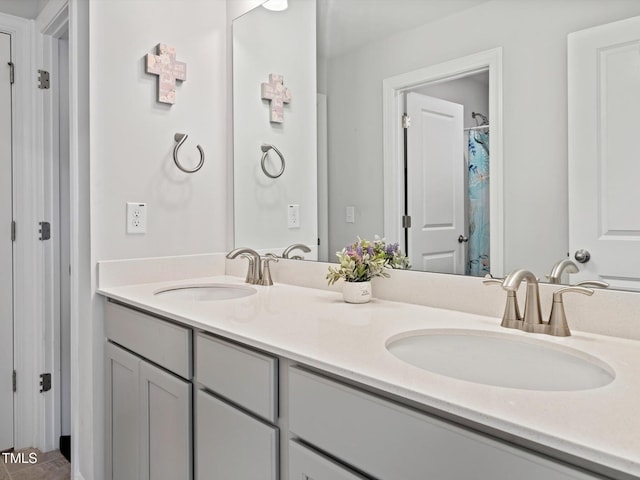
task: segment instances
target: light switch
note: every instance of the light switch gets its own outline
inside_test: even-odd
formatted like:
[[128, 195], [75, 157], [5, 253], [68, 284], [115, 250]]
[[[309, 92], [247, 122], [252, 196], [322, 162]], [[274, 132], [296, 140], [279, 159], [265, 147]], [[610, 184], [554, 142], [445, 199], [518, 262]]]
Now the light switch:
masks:
[[347, 206], [346, 209], [345, 222], [348, 223], [355, 223], [355, 208], [352, 206]]

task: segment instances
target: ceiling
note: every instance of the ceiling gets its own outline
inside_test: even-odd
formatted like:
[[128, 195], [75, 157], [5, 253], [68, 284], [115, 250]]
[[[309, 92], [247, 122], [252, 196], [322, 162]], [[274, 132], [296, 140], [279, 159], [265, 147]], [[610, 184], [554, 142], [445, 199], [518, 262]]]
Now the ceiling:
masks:
[[35, 19], [43, 8], [47, 2], [47, 0], [0, 0], [0, 13], [3, 13], [19, 17], [30, 19]]
[[318, 10], [318, 51], [321, 56], [333, 57], [373, 41], [388, 37], [395, 33], [413, 28], [435, 21], [481, 4], [489, 0], [317, 0]]

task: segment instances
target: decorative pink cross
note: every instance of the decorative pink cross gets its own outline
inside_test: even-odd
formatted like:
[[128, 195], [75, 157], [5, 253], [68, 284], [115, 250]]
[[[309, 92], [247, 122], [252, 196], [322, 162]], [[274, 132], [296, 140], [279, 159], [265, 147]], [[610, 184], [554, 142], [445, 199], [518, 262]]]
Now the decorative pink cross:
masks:
[[171, 104], [175, 103], [175, 96], [176, 80], [186, 81], [186, 63], [176, 61], [176, 49], [165, 44], [158, 44], [157, 49], [158, 55], [146, 54], [146, 72], [153, 74], [158, 75], [158, 101]]
[[292, 97], [290, 89], [283, 85], [283, 75], [269, 74], [269, 83], [261, 83], [261, 99], [271, 100], [270, 107], [270, 121], [276, 123], [284, 123], [284, 103], [290, 103]]

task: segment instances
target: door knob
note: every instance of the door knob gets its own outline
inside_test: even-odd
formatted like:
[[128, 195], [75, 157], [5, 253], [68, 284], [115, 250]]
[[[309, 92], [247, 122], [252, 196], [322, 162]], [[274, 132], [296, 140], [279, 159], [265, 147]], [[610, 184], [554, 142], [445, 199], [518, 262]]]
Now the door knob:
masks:
[[582, 263], [587, 263], [590, 259], [590, 252], [584, 249], [580, 249], [575, 252], [574, 257], [577, 262]]
[[461, 243], [469, 242], [468, 241], [468, 237], [461, 235], [458, 238], [458, 242]]

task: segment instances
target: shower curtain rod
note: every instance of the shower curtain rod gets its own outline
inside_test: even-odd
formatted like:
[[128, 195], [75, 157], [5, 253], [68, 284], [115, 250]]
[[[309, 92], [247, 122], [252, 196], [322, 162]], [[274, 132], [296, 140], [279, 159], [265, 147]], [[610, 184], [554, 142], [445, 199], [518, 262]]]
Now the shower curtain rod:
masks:
[[490, 125], [486, 124], [488, 125], [482, 125], [473, 127], [465, 128], [464, 131], [472, 131], [485, 129], [489, 129]]

